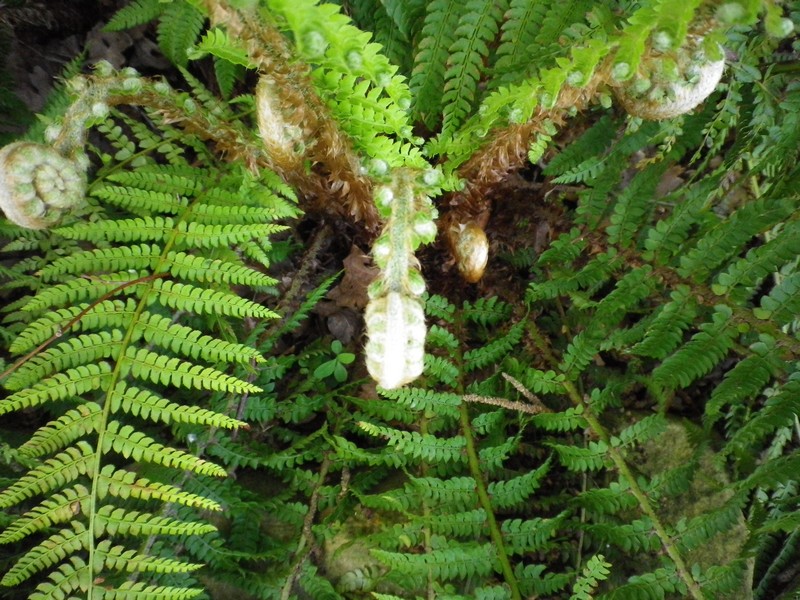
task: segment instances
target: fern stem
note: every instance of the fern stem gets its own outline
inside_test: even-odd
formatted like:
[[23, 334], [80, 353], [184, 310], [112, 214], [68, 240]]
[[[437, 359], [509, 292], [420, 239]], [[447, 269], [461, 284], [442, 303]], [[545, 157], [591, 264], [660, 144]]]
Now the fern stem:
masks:
[[491, 539], [495, 546], [499, 564], [505, 580], [511, 591], [512, 600], [523, 600], [507, 553], [502, 535], [491, 505], [491, 501], [489, 497], [480, 466], [479, 458], [471, 428], [470, 419], [467, 404], [462, 402], [459, 407], [461, 427], [465, 440], [465, 444], [469, 467], [471, 473], [476, 483], [476, 490], [479, 501], [486, 514]]
[[[583, 416], [592, 430], [608, 448], [608, 454], [618, 472], [626, 481], [632, 494], [636, 499], [643, 513], [651, 520], [654, 531], [660, 540], [665, 551], [673, 563], [680, 578], [686, 586], [691, 597], [697, 600], [704, 600], [704, 596], [698, 584], [692, 577], [684, 560], [646, 495], [639, 486], [636, 478], [619, 449], [612, 446], [608, 432], [595, 415], [590, 407], [584, 400], [576, 387], [570, 380], [566, 379], [561, 383], [574, 406], [583, 408]], [[528, 332], [537, 347], [554, 368], [558, 368], [559, 362], [552, 352], [549, 345], [533, 321], [528, 319]]]
[[[119, 346], [118, 357], [110, 374], [103, 404], [103, 410], [97, 429], [94, 463], [92, 467], [92, 486], [89, 498], [88, 529], [91, 533], [96, 531], [95, 519], [98, 512], [102, 461], [104, 455], [105, 437], [113, 406], [112, 397], [118, 384], [125, 376], [123, 369], [127, 350], [134, 341], [136, 326], [142, 314], [148, 306], [154, 280], [169, 276], [169, 270], [165, 268], [167, 256], [175, 244], [178, 234], [178, 224], [191, 213], [192, 205], [189, 205], [182, 218], [176, 221], [170, 235], [165, 241], [158, 263], [154, 266], [153, 273], [149, 275], [147, 285], [142, 292], [138, 303]], [[94, 600], [94, 586], [96, 563], [96, 535], [90, 535], [87, 549], [89, 574], [88, 581], [87, 600]]]
[[[435, 600], [434, 577], [431, 569], [429, 567], [428, 571], [426, 595], [427, 600]], [[425, 552], [428, 553], [431, 548], [431, 530], [430, 526], [426, 525], [422, 529], [424, 538]], [[431, 518], [431, 511], [427, 499], [423, 496], [422, 503], [423, 515], [425, 523], [429, 523]], [[427, 417], [423, 414], [420, 421], [420, 432], [424, 435], [428, 434], [428, 425], [429, 421]], [[420, 466], [420, 471], [423, 477], [428, 477], [428, 465], [427, 461], [423, 461]]]
[[312, 529], [313, 522], [317, 515], [320, 492], [332, 462], [326, 453], [320, 466], [317, 483], [312, 492], [309, 502], [309, 506], [303, 522], [302, 535], [295, 554], [295, 559], [288, 577], [281, 591], [280, 600], [288, 600], [292, 595], [292, 590], [300, 574], [302, 567], [314, 549], [314, 539]]
[[[477, 495], [481, 506], [485, 511], [491, 539], [495, 547], [502, 574], [510, 589], [512, 600], [522, 600], [518, 584], [505, 547], [505, 543], [493, 509], [484, 478], [470, 420], [468, 405], [466, 401], [462, 401], [459, 405], [459, 413], [461, 429], [465, 440], [465, 447], [470, 472], [475, 482]], [[456, 362], [460, 365], [459, 373], [464, 373], [461, 349], [455, 351]], [[463, 380], [459, 377], [457, 393], [463, 396], [464, 392]]]

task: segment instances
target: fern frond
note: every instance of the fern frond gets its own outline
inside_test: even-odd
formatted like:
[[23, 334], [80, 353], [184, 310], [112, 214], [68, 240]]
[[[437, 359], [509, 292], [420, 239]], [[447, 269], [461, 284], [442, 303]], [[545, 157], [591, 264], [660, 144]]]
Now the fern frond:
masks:
[[186, 311], [198, 314], [223, 314], [239, 318], [250, 317], [265, 319], [278, 318], [277, 314], [263, 306], [254, 302], [233, 294], [194, 286], [168, 280], [155, 280], [152, 287], [157, 291], [159, 300], [165, 307]]
[[126, 458], [131, 458], [137, 462], [145, 461], [169, 467], [192, 471], [202, 474], [214, 476], [225, 476], [225, 471], [219, 466], [176, 449], [170, 448], [156, 442], [151, 438], [128, 425], [122, 425], [116, 421], [110, 421], [107, 426], [104, 438], [104, 452], [113, 450]]
[[10, 543], [18, 541], [36, 532], [41, 531], [52, 526], [68, 522], [79, 512], [86, 513], [85, 505], [90, 499], [90, 492], [84, 485], [77, 484], [70, 488], [66, 488], [46, 499], [39, 505], [27, 512], [21, 517], [12, 523], [0, 536], [0, 543]]
[[394, 390], [386, 390], [382, 391], [382, 395], [414, 410], [421, 411], [431, 410], [443, 416], [456, 416], [458, 413], [457, 409], [461, 404], [462, 401], [460, 396], [452, 393], [438, 392], [412, 387], [406, 387]]
[[203, 34], [200, 41], [186, 51], [187, 58], [193, 60], [197, 60], [210, 54], [217, 58], [224, 60], [235, 65], [239, 65], [249, 69], [255, 68], [256, 66], [249, 57], [245, 48], [238, 45], [233, 41], [229, 37], [225, 31], [219, 28], [212, 28]]
[[160, 315], [144, 312], [135, 327], [137, 334], [141, 334], [144, 340], [180, 355], [198, 360], [214, 363], [218, 362], [247, 364], [251, 362], [261, 363], [266, 362], [264, 358], [257, 350], [243, 344], [233, 343], [206, 335], [198, 330], [174, 323], [169, 319]]
[[15, 586], [28, 579], [32, 576], [62, 561], [79, 550], [88, 549], [90, 536], [84, 525], [79, 522], [72, 522], [72, 529], [62, 529], [24, 554], [3, 577], [0, 584], [7, 586]]
[[484, 545], [462, 546], [433, 550], [425, 555], [393, 553], [379, 550], [373, 550], [374, 555], [382, 562], [392, 569], [404, 574], [411, 574], [420, 572], [420, 568], [429, 570], [437, 580], [446, 581], [477, 575], [484, 576], [491, 571], [495, 552], [491, 545]]
[[82, 331], [100, 329], [107, 325], [113, 327], [124, 327], [128, 325], [136, 311], [136, 304], [131, 298], [126, 301], [107, 300], [93, 306], [82, 304], [68, 308], [47, 312], [32, 323], [17, 336], [10, 347], [10, 351], [17, 354], [26, 352], [53, 336], [64, 334], [61, 328], [86, 311], [83, 318], [74, 325], [78, 331]]
[[101, 422], [102, 409], [97, 403], [86, 403], [68, 411], [62, 415], [55, 421], [51, 422], [37, 430], [31, 438], [18, 449], [25, 456], [37, 457], [54, 453], [60, 449], [65, 448], [78, 439], [97, 430]]
[[464, 369], [468, 372], [499, 362], [500, 358], [511, 351], [521, 341], [524, 330], [524, 319], [511, 327], [505, 335], [494, 340], [484, 347], [469, 351], [464, 354]]
[[116, 389], [112, 392], [109, 399], [113, 410], [120, 410], [143, 418], [166, 423], [188, 423], [228, 429], [235, 429], [246, 427], [246, 423], [213, 411], [194, 406], [180, 405], [159, 396], [151, 391], [120, 383]]
[[9, 389], [16, 390], [33, 386], [52, 374], [83, 365], [95, 363], [100, 363], [101, 359], [116, 358], [122, 341], [122, 331], [114, 330], [76, 336], [33, 357], [14, 372], [8, 379], [6, 384]]
[[376, 437], [382, 437], [387, 440], [388, 444], [402, 454], [418, 459], [422, 459], [437, 463], [450, 462], [462, 462], [464, 458], [462, 453], [466, 441], [459, 436], [448, 439], [444, 439], [428, 434], [421, 434], [414, 432], [401, 431], [385, 427], [378, 426], [362, 421], [358, 426], [367, 433]]
[[444, 77], [443, 95], [441, 99], [443, 118], [441, 138], [449, 138], [455, 132], [471, 109], [477, 94], [477, 84], [485, 70], [484, 63], [489, 53], [489, 45], [497, 34], [499, 22], [505, 9], [505, 2], [486, 2], [482, 0], [470, 0], [466, 5], [454, 34], [455, 40], [448, 50], [449, 57]]
[[761, 298], [760, 306], [753, 311], [758, 319], [770, 319], [778, 325], [783, 325], [793, 322], [800, 311], [800, 272], [796, 272], [784, 279], [771, 290], [769, 294]]
[[18, 391], [0, 401], [0, 415], [19, 410], [38, 406], [45, 403], [68, 399], [101, 388], [107, 380], [112, 370], [110, 364], [104, 361], [94, 364], [82, 365], [54, 375], [29, 388]]
[[184, 0], [177, 0], [168, 4], [160, 16], [157, 31], [157, 35], [159, 46], [166, 57], [176, 66], [185, 67], [188, 61], [188, 51], [194, 44], [202, 29], [204, 21], [204, 15], [191, 3]]
[[239, 393], [251, 393], [260, 392], [261, 388], [238, 379], [210, 367], [203, 367], [186, 361], [152, 352], [144, 348], [136, 349], [129, 347], [125, 353], [125, 357], [120, 360], [126, 372], [135, 377], [154, 383], [174, 386], [180, 388], [201, 389]]
[[679, 272], [686, 277], [704, 277], [730, 257], [737, 254], [746, 242], [756, 235], [775, 226], [775, 224], [790, 217], [796, 208], [793, 202], [784, 200], [773, 200], [768, 201], [760, 200], [749, 203], [732, 214], [724, 227], [721, 222], [698, 242], [696, 247], [681, 255]]
[[770, 434], [781, 427], [791, 426], [795, 415], [800, 407], [800, 380], [794, 375], [776, 394], [770, 396], [754, 417], [746, 423], [732, 435], [724, 450], [725, 454], [733, 452], [744, 454], [748, 448], [753, 448]]
[[683, 593], [685, 589], [679, 581], [674, 569], [661, 568], [651, 572], [630, 577], [627, 583], [620, 585], [612, 591], [596, 596], [597, 600], [622, 600], [626, 598], [663, 598], [668, 593]]
[[160, 15], [164, 7], [159, 0], [135, 0], [117, 11], [107, 24], [104, 29], [108, 31], [119, 31], [147, 23], [151, 21]]
[[717, 306], [711, 321], [698, 326], [699, 332], [693, 336], [690, 341], [668, 357], [653, 372], [654, 379], [661, 384], [674, 388], [687, 386], [697, 378], [709, 372], [727, 353], [733, 343], [733, 338], [737, 332], [731, 320], [731, 310], [726, 306]]
[[636, 355], [662, 359], [674, 351], [683, 339], [683, 332], [690, 326], [697, 314], [697, 308], [690, 295], [691, 291], [688, 286], [680, 286], [670, 293], [671, 300], [658, 309], [648, 327], [642, 340], [630, 348], [629, 352]]
[[561, 527], [568, 513], [564, 512], [554, 518], [546, 519], [538, 518], [526, 520], [518, 519], [512, 519], [503, 521], [501, 528], [503, 536], [510, 553], [521, 554], [538, 551], [547, 547], [550, 539], [555, 535], [557, 530]]
[[188, 206], [188, 198], [169, 192], [136, 187], [128, 187], [106, 184], [92, 189], [92, 195], [108, 203], [138, 214], [145, 214], [157, 211], [172, 214], [179, 214]]
[[577, 447], [554, 443], [548, 443], [547, 445], [555, 450], [562, 464], [568, 469], [579, 472], [600, 470], [604, 465], [607, 459], [608, 447], [605, 443], [590, 441], [586, 447]]
[[123, 499], [131, 498], [145, 500], [157, 500], [167, 503], [174, 503], [205, 510], [222, 511], [222, 506], [215, 501], [200, 495], [183, 491], [178, 487], [138, 477], [135, 472], [116, 469], [111, 465], [106, 465], [97, 476], [98, 486], [98, 497], [103, 498], [111, 496]]
[[191, 523], [172, 518], [118, 508], [106, 504], [97, 513], [97, 521], [100, 532], [112, 535], [129, 535], [140, 536], [163, 535], [202, 535], [217, 530], [213, 525], [201, 522]]
[[747, 401], [753, 399], [784, 366], [780, 358], [774, 340], [764, 335], [760, 341], [751, 345], [752, 354], [739, 361], [733, 368], [725, 374], [725, 378], [712, 392], [711, 397], [706, 405], [704, 419], [706, 427], [710, 427], [717, 420], [725, 405], [742, 405]]
[[455, 35], [460, 17], [460, 4], [452, 0], [435, 0], [427, 5], [424, 23], [421, 33], [422, 39], [416, 53], [414, 67], [410, 81], [413, 100], [413, 112], [423, 120], [429, 129], [433, 130], [441, 112], [442, 101], [441, 92], [444, 86], [447, 60], [449, 51], [455, 40]]
[[0, 507], [5, 508], [17, 504], [34, 495], [46, 494], [75, 480], [80, 475], [90, 473], [94, 454], [94, 450], [86, 441], [79, 440], [75, 445], [67, 448], [45, 461], [38, 467], [31, 470], [12, 485], [0, 493]]

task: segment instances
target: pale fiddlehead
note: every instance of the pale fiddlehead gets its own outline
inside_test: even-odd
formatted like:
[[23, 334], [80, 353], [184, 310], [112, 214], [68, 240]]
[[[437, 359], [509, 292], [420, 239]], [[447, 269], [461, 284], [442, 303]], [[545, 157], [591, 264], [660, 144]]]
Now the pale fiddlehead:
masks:
[[[637, 74], [624, 85], [615, 89], [617, 98], [629, 114], [650, 120], [659, 120], [671, 118], [687, 113], [699, 105], [715, 90], [722, 76], [725, 62], [723, 49], [715, 44], [704, 44], [703, 36], [689, 35], [682, 46], [673, 50], [671, 37], [665, 32], [654, 33], [653, 52], [644, 56]], [[617, 63], [614, 70], [623, 70], [627, 63]]]
[[387, 225], [373, 246], [373, 257], [382, 274], [369, 288], [370, 300], [364, 316], [369, 340], [365, 347], [367, 367], [373, 378], [385, 389], [400, 387], [422, 374], [426, 331], [421, 297], [426, 289], [413, 251], [422, 244], [433, 241], [437, 231], [434, 221], [436, 213], [424, 191], [424, 184], [436, 184], [430, 179], [438, 179], [439, 173], [432, 170], [426, 173], [417, 181], [418, 171], [399, 169], [394, 175], [391, 183], [377, 187], [375, 197], [378, 210]]
[[15, 142], [0, 149], [0, 207], [10, 221], [22, 227], [30, 229], [47, 229], [57, 224], [64, 215], [83, 204], [86, 186], [86, 172], [77, 162], [63, 156], [50, 146], [31, 142]]

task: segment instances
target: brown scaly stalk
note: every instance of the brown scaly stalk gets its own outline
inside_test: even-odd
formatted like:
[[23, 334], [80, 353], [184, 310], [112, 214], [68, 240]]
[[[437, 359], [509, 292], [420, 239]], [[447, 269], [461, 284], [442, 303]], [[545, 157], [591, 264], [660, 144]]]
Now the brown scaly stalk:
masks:
[[[707, 63], [715, 73], [708, 72], [703, 78], [710, 80], [691, 98], [684, 98], [689, 103], [683, 106], [661, 107], [667, 110], [652, 110], [661, 102], [631, 97], [627, 82], [614, 80], [612, 72], [616, 58], [614, 51], [603, 59], [584, 86], [579, 87], [566, 83], [560, 90], [552, 106], [540, 106], [526, 123], [509, 125], [493, 132], [488, 141], [473, 154], [456, 172], [465, 183], [463, 189], [455, 194], [444, 204], [449, 207], [440, 220], [440, 229], [444, 234], [458, 262], [461, 272], [465, 275], [459, 250], [464, 243], [460, 237], [472, 225], [482, 229], [488, 221], [491, 209], [490, 193], [495, 186], [528, 163], [527, 153], [531, 142], [554, 126], [561, 128], [569, 115], [585, 110], [604, 93], [613, 90], [618, 100], [630, 114], [656, 120], [673, 117], [692, 109], [712, 91], [722, 72], [723, 64], [721, 60]], [[685, 40], [698, 48], [700, 41], [716, 24], [712, 19], [705, 18], [698, 21]], [[641, 64], [656, 70], [660, 54], [648, 47], [643, 54]], [[465, 276], [469, 281], [477, 281], [482, 273], [481, 268], [479, 273]], [[693, 95], [684, 88], [679, 90], [679, 95]]]
[[[360, 162], [347, 136], [338, 128], [327, 107], [315, 91], [308, 74], [309, 67], [292, 60], [293, 55], [286, 39], [276, 28], [263, 22], [255, 13], [247, 15], [230, 7], [226, 2], [218, 0], [204, 0], [202, 3], [209, 15], [212, 25], [223, 26], [230, 36], [243, 42], [250, 58], [257, 66], [262, 78], [260, 85], [270, 94], [272, 104], [289, 127], [298, 132], [302, 148], [298, 148], [294, 157], [291, 152], [281, 151], [273, 152], [271, 167], [289, 183], [312, 200], [311, 205], [324, 212], [334, 212], [351, 219], [369, 231], [376, 232], [380, 222], [372, 198], [372, 184], [370, 179], [360, 174]], [[311, 163], [311, 178], [305, 170], [305, 162]]]
[[458, 174], [465, 182], [464, 188], [455, 194], [445, 204], [450, 207], [440, 218], [440, 231], [444, 232], [450, 248], [456, 248], [459, 242], [458, 235], [463, 228], [462, 224], [474, 223], [483, 228], [487, 222], [491, 211], [490, 195], [493, 188], [514, 172], [524, 167], [528, 162], [528, 152], [531, 141], [544, 132], [549, 123], [561, 127], [565, 123], [568, 111], [575, 110], [581, 111], [586, 109], [597, 95], [598, 91], [607, 79], [612, 60], [607, 58], [604, 68], [599, 68], [586, 86], [579, 88], [567, 85], [561, 91], [553, 108], [539, 108], [527, 123], [510, 125], [496, 132], [492, 138], [458, 169]]

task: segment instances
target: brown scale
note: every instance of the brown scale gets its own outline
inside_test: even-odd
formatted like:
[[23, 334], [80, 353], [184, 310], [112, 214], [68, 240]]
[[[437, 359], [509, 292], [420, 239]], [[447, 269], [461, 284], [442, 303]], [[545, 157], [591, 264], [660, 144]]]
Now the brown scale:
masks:
[[[260, 72], [275, 82], [271, 90], [275, 96], [275, 106], [292, 107], [291, 111], [284, 109], [282, 116], [287, 123], [302, 132], [303, 156], [301, 161], [290, 160], [282, 164], [270, 157], [270, 167], [297, 189], [309, 204], [308, 210], [337, 214], [341, 217], [357, 222], [365, 229], [377, 236], [379, 221], [372, 197], [372, 185], [369, 179], [360, 174], [360, 161], [353, 151], [349, 139], [339, 130], [326, 105], [317, 95], [308, 76], [309, 67], [293, 62], [288, 44], [280, 32], [254, 18], [246, 21], [239, 12], [215, 2], [206, 1], [205, 5], [209, 13], [212, 24], [224, 24], [230, 36], [244, 41], [249, 55], [258, 66]], [[310, 163], [313, 177], [309, 177], [304, 168], [306, 162]]]

